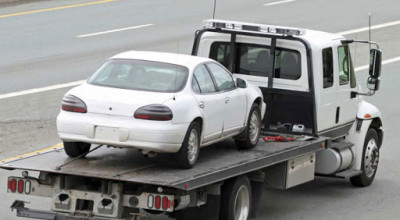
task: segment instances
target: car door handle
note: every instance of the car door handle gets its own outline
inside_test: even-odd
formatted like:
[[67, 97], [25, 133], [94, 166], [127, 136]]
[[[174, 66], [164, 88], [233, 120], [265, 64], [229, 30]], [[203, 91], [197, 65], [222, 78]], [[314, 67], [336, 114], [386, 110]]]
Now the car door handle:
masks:
[[230, 100], [230, 98], [228, 97], [225, 98], [225, 103], [228, 103]]
[[199, 106], [200, 108], [204, 108], [205, 106], [204, 102], [202, 100], [200, 103], [199, 101]]

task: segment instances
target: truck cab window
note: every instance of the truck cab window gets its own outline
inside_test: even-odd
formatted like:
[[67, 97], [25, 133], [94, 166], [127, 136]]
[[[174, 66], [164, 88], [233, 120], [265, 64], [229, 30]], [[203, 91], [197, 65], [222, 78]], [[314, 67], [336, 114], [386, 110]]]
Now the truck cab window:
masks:
[[212, 44], [210, 50], [210, 58], [215, 60], [220, 63], [227, 68], [228, 68], [229, 59], [230, 53], [230, 47], [229, 43], [223, 42], [216, 42]]
[[299, 79], [301, 76], [301, 57], [299, 52], [297, 51], [285, 49], [277, 48], [275, 52], [275, 78], [277, 78], [295, 80]]
[[323, 88], [327, 88], [332, 87], [334, 81], [333, 72], [333, 53], [332, 48], [326, 48], [322, 50], [323, 71]]
[[338, 52], [339, 72], [339, 81], [340, 85], [348, 84], [350, 81], [350, 85], [351, 89], [356, 87], [356, 82], [354, 73], [354, 69], [351, 58], [350, 51], [348, 45], [338, 46]]
[[[246, 74], [247, 75], [268, 77], [272, 69], [272, 63], [273, 55], [271, 55], [270, 47], [269, 46], [253, 44], [237, 43], [236, 45], [234, 73]], [[275, 63], [274, 78], [278, 78], [296, 80], [301, 77], [301, 56], [299, 52], [291, 49], [276, 48], [275, 53]], [[229, 65], [229, 57], [231, 53], [230, 47], [230, 43], [226, 42], [215, 42], [211, 45], [209, 57], [217, 61], [227, 68]]]

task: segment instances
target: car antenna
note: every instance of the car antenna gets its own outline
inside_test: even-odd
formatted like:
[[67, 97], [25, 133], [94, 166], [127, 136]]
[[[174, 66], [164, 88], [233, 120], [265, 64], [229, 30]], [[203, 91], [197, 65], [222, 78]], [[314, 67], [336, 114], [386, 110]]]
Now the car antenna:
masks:
[[[177, 65], [175, 65], [175, 78], [174, 87], [174, 91], [173, 100], [176, 100], [176, 93], [177, 87], [176, 89], [177, 83], [177, 77], [178, 77], [177, 73], [178, 69]], [[177, 39], [177, 42], [176, 46], [177, 44], [176, 55], [176, 59], [178, 59], [179, 46], [179, 42]]]
[[[369, 41], [371, 41], [371, 11], [369, 14]], [[369, 44], [369, 50], [371, 50], [371, 44]]]
[[215, 19], [216, 8], [217, 0], [214, 0], [214, 4], [213, 13], [213, 19]]

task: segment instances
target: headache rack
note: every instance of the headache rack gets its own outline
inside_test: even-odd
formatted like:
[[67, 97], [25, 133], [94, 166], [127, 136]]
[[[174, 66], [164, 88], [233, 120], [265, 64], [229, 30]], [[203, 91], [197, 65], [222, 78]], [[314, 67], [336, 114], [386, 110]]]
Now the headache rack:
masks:
[[229, 21], [225, 20], [209, 19], [203, 21], [203, 27], [206, 29], [214, 29], [229, 30], [233, 30], [241, 32], [260, 33], [273, 34], [287, 36], [297, 36], [304, 35], [306, 31], [305, 29], [293, 28], [289, 27], [269, 25], [243, 22]]

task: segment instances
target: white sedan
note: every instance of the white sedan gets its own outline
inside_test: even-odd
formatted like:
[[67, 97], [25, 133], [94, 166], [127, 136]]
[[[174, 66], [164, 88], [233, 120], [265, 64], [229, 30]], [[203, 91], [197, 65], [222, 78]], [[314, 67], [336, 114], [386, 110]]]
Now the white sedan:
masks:
[[230, 137], [234, 137], [238, 146], [243, 149], [248, 149], [253, 147], [258, 143], [262, 117], [264, 115], [265, 107], [260, 89], [239, 78], [235, 79], [230, 72], [217, 62], [207, 58], [167, 53], [131, 51], [119, 54], [111, 58], [104, 64], [83, 84], [68, 91], [63, 98], [61, 110], [57, 118], [57, 128], [59, 136], [63, 141], [66, 154], [71, 157], [77, 157], [88, 153], [92, 144], [101, 144], [116, 147], [126, 147], [139, 149], [144, 155], [153, 155], [157, 153], [176, 153], [179, 166], [183, 168], [191, 168], [198, 158], [200, 147], [209, 145]]

